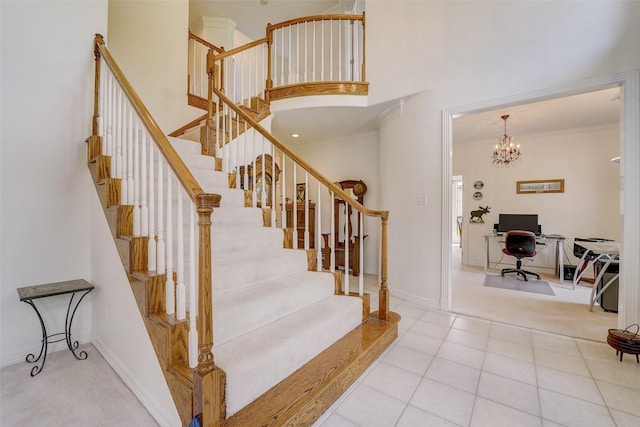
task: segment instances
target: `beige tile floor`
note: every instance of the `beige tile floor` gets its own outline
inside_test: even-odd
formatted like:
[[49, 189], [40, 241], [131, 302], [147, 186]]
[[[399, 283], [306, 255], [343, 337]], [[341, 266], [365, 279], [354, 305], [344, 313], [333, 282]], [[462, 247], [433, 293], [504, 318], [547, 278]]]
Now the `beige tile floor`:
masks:
[[315, 427], [430, 426], [536, 426], [623, 427], [640, 426], [640, 365], [628, 354], [619, 362], [614, 350], [605, 343], [534, 330], [466, 316], [427, 310], [408, 302], [393, 299], [392, 309], [402, 316], [398, 339], [316, 423]]
[[[459, 252], [454, 249], [452, 270], [453, 290], [453, 313], [435, 311], [392, 297], [391, 309], [402, 316], [398, 339], [316, 423], [313, 427], [347, 427], [394, 426], [411, 427], [452, 426], [495, 427], [536, 426], [621, 427], [640, 426], [640, 367], [633, 356], [626, 355], [621, 363], [612, 348], [605, 343], [608, 328], [617, 328], [617, 314], [604, 312], [597, 305], [592, 313], [588, 308], [590, 288], [582, 287], [572, 290], [569, 283], [560, 284], [554, 277], [542, 277], [551, 284], [556, 296], [550, 296], [482, 287], [484, 273], [481, 268], [467, 267], [459, 265]], [[376, 279], [366, 278], [365, 288], [372, 293], [372, 309], [376, 309]]]
[[[532, 305], [525, 296], [488, 294], [477, 270], [454, 272], [454, 309], [457, 291], [464, 290], [457, 300], [461, 310], [484, 308], [485, 314], [481, 316], [433, 311], [393, 297], [390, 308], [402, 316], [398, 338], [316, 423], [315, 427], [365, 426], [404, 427], [459, 426], [538, 426], [621, 427], [640, 426], [640, 365], [628, 354], [620, 363], [611, 348], [601, 340], [585, 339], [592, 329], [582, 327], [584, 323], [600, 325], [599, 338], [616, 316], [586, 312], [583, 294], [563, 291], [563, 286], [552, 283], [559, 299], [564, 301], [552, 323], [537, 315], [537, 311], [549, 312], [554, 300], [545, 296]], [[25, 378], [25, 366], [0, 369], [0, 425], [38, 425], [23, 418], [26, 414], [34, 420], [47, 418], [50, 425], [81, 426], [91, 425], [130, 426], [158, 425], [96, 351], [91, 351], [90, 363], [78, 363], [91, 371], [91, 375], [65, 375], [65, 381], [54, 381], [55, 386], [38, 387], [46, 397], [27, 396], [34, 379]], [[56, 410], [56, 405], [32, 405], [32, 402], [68, 394], [49, 392], [62, 386], [79, 391], [88, 376], [96, 383], [118, 383], [117, 397], [131, 403], [126, 409], [120, 401], [111, 406], [109, 399], [95, 397], [95, 391], [77, 394], [76, 406], [83, 399], [81, 406], [90, 414]], [[491, 302], [500, 297], [503, 305], [516, 308], [512, 312], [501, 313], [502, 322], [491, 319], [492, 311], [485, 308], [488, 295]], [[50, 355], [48, 368], [35, 381], [43, 381], [56, 371], [53, 365], [71, 357], [66, 351]], [[87, 423], [101, 413], [123, 416], [128, 420], [105, 418], [105, 423]], [[565, 335], [554, 333], [559, 324], [572, 326]], [[367, 289], [377, 288], [376, 279], [368, 278]], [[569, 305], [576, 306], [570, 314], [564, 311]], [[29, 412], [21, 411], [21, 405], [30, 406]], [[532, 325], [515, 325], [524, 319]], [[73, 359], [69, 367], [79, 369]], [[372, 297], [373, 310], [377, 298]]]

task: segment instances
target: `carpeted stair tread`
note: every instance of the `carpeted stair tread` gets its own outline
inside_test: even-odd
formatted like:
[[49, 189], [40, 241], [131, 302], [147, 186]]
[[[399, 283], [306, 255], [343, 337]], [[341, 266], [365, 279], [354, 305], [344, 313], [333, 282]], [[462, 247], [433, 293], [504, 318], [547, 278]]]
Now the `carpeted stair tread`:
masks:
[[195, 169], [190, 166], [191, 171], [193, 176], [197, 180], [201, 187], [216, 188], [228, 189], [228, 175], [224, 172], [216, 171], [212, 169], [211, 170], [199, 169]]
[[294, 312], [334, 294], [334, 280], [333, 275], [326, 273], [305, 271], [290, 276], [279, 278], [247, 288], [225, 293], [217, 293], [214, 302], [214, 336], [217, 344], [221, 344]]
[[226, 372], [226, 402], [227, 416], [230, 416], [278, 383], [361, 323], [362, 319], [360, 298], [333, 295], [305, 308], [223, 344], [214, 346], [216, 364]]
[[186, 165], [187, 164], [192, 173], [196, 170], [210, 170], [215, 171], [215, 158], [211, 156], [202, 155], [198, 153], [186, 152], [176, 150]]
[[217, 194], [221, 195], [221, 199], [220, 204], [221, 207], [244, 207], [244, 191], [242, 190], [233, 189], [216, 187], [217, 186], [210, 186], [206, 184], [201, 184], [201, 188], [205, 191], [205, 193]]
[[[303, 250], [281, 249], [275, 249], [267, 251], [247, 252], [236, 254], [212, 257], [212, 280], [214, 293], [231, 291], [247, 287], [263, 281], [269, 281], [279, 277], [288, 276], [308, 270], [307, 253]], [[251, 267], [247, 268], [248, 260], [251, 260]]]
[[202, 149], [201, 143], [194, 141], [181, 138], [167, 136], [169, 141], [178, 154], [186, 153], [197, 154], [201, 155]]

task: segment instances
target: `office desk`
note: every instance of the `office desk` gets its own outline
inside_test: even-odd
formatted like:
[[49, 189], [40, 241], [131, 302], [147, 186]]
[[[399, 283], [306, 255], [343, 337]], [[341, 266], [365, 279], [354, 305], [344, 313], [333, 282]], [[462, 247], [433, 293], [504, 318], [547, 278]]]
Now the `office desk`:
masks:
[[[537, 239], [537, 244], [547, 244], [545, 243], [555, 241], [556, 252], [555, 255], [555, 270], [559, 275], [560, 283], [564, 282], [564, 244], [565, 237], [561, 235], [551, 234], [552, 235], [547, 235], [543, 238]], [[487, 272], [489, 261], [489, 255], [490, 239], [492, 238], [496, 239], [503, 238], [505, 234], [491, 234], [487, 235], [484, 235], [485, 243], [485, 256], [483, 266], [484, 272]]]
[[[613, 275], [609, 281], [596, 293], [596, 289], [610, 264], [619, 264], [620, 260], [619, 255], [620, 246], [618, 242], [613, 242], [609, 241], [605, 242], [576, 241], [575, 244], [585, 249], [584, 253], [576, 267], [576, 273], [573, 279], [573, 289], [577, 285], [585, 272], [598, 261], [604, 262], [603, 266], [595, 279], [590, 298], [590, 311], [593, 311], [593, 307], [595, 303], [606, 290], [619, 276], [619, 272]], [[595, 257], [588, 260], [590, 254]]]

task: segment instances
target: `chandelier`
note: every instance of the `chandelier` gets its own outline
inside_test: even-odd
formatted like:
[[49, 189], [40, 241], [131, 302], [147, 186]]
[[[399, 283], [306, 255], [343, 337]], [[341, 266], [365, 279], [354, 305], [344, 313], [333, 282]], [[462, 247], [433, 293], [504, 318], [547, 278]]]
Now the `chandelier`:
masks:
[[509, 115], [500, 116], [504, 121], [505, 130], [503, 135], [498, 138], [498, 143], [495, 145], [492, 157], [492, 164], [499, 166], [508, 166], [517, 161], [520, 157], [520, 145], [514, 143], [514, 137], [507, 134], [507, 127], [506, 123]]

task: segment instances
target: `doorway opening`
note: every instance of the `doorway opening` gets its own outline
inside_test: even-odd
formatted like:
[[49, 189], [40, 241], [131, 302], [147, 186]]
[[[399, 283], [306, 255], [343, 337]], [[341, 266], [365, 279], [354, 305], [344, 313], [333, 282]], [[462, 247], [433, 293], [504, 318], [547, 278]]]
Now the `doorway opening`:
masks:
[[[639, 112], [634, 103], [639, 97], [638, 72], [634, 72], [619, 76], [613, 76], [562, 88], [535, 93], [443, 111], [443, 183], [446, 183], [446, 191], [443, 191], [443, 219], [451, 224], [444, 224], [446, 230], [454, 226], [453, 197], [451, 187], [453, 180], [452, 158], [453, 130], [453, 119], [475, 113], [574, 95], [619, 86], [622, 92], [621, 103], [620, 150], [622, 154], [620, 178], [621, 187], [626, 191], [620, 195], [622, 220], [621, 244], [623, 253], [631, 259], [636, 259], [640, 254], [640, 249], [632, 242], [639, 232], [640, 216], [637, 209], [639, 193], [637, 182], [640, 165], [638, 158], [640, 133], [638, 123], [634, 118]], [[617, 326], [637, 322], [639, 316], [638, 307], [638, 298], [640, 294], [638, 283], [639, 268], [622, 260], [620, 270], [621, 295], [620, 300], [626, 301], [619, 309]], [[448, 237], [443, 243], [443, 260], [441, 309], [451, 311], [454, 296], [452, 286], [456, 273], [452, 271], [453, 243], [453, 233], [447, 233]], [[461, 241], [465, 247], [465, 238]]]

